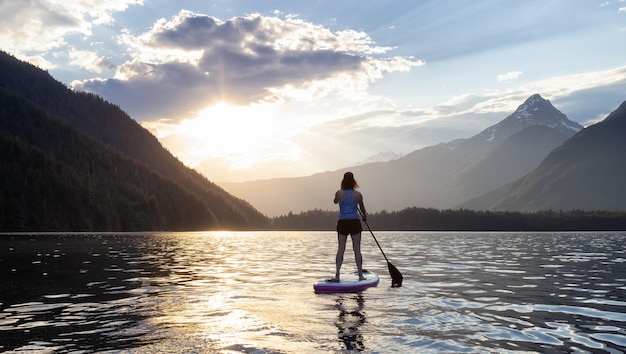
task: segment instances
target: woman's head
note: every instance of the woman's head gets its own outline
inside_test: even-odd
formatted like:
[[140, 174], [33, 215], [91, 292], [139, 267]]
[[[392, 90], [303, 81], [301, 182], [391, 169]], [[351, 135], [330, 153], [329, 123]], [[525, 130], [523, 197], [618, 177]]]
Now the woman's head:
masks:
[[343, 190], [354, 189], [359, 187], [358, 184], [354, 178], [354, 176], [352, 172], [346, 172], [343, 177], [343, 178], [341, 182], [341, 189]]

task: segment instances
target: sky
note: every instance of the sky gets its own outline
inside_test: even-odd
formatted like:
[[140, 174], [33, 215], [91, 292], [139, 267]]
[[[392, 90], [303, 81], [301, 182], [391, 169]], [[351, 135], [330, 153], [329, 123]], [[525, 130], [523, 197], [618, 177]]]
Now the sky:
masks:
[[603, 119], [626, 99], [626, 0], [527, 0], [523, 1], [487, 0], [405, 1], [383, 0], [304, 1], [282, 0], [99, 0], [0, 0], [0, 49], [41, 68], [72, 89], [92, 92], [119, 106], [155, 136], [170, 152], [214, 182], [235, 182], [270, 178], [303, 176], [353, 166], [378, 156], [397, 157], [424, 147], [474, 135], [508, 116], [532, 94], [538, 93], [574, 121], [587, 126]]

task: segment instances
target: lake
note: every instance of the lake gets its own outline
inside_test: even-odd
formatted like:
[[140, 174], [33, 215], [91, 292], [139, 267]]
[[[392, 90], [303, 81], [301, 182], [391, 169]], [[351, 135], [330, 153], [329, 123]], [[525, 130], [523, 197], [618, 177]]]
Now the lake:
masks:
[[[337, 240], [335, 232], [236, 232], [0, 235], [0, 352], [112, 352], [143, 353], [165, 352], [272, 353], [377, 352], [381, 353], [578, 352], [626, 352], [626, 232], [591, 233], [492, 233], [374, 232], [387, 257], [404, 275], [403, 287], [392, 288], [385, 260], [367, 230], [363, 235], [364, 267], [381, 275], [380, 285], [358, 294], [315, 294], [311, 286], [316, 279], [333, 276]], [[352, 249], [347, 247], [343, 272], [355, 270]]]

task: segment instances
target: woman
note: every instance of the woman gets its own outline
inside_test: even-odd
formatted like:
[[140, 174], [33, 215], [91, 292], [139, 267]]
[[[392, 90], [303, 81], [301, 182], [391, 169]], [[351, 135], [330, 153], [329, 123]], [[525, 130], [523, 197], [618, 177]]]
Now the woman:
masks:
[[360, 248], [362, 227], [359, 216], [359, 207], [364, 221], [366, 221], [367, 217], [362, 194], [354, 189], [359, 187], [352, 172], [346, 172], [341, 183], [341, 189], [335, 192], [334, 203], [339, 205], [340, 212], [337, 225], [338, 239], [338, 249], [336, 257], [336, 276], [329, 281], [336, 282], [340, 282], [340, 269], [342, 265], [348, 235], [351, 236], [352, 242], [359, 279], [364, 280], [362, 265], [362, 257]]

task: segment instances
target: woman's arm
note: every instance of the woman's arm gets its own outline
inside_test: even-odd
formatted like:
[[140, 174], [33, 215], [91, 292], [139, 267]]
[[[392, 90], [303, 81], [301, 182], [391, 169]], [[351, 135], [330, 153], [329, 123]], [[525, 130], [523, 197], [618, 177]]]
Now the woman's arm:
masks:
[[361, 215], [363, 220], [366, 221], [367, 219], [367, 214], [366, 210], [364, 206], [363, 200], [362, 199], [359, 203], [360, 208], [362, 215]]
[[358, 201], [358, 204], [361, 211], [361, 215], [363, 220], [366, 221], [367, 219], [367, 213], [364, 204], [363, 195], [359, 192], [355, 193], [353, 193], [353, 196], [355, 196], [357, 201]]
[[338, 204], [337, 203], [345, 198], [345, 192], [342, 190], [338, 190], [335, 194], [334, 200], [334, 204]]

